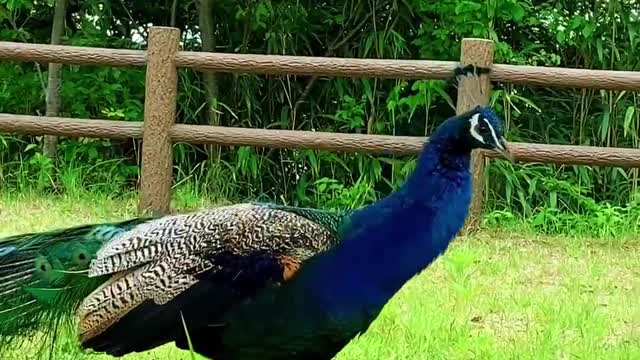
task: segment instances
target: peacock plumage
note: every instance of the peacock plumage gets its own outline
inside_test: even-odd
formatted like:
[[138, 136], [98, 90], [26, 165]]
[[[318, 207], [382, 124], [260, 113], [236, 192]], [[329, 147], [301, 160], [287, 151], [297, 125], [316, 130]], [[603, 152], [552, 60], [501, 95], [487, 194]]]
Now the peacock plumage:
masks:
[[[265, 204], [238, 204], [186, 214], [82, 227], [54, 232], [16, 236], [0, 243], [0, 336], [30, 334], [36, 331], [45, 332], [67, 314], [74, 313], [82, 347], [118, 356], [150, 349], [171, 341], [184, 350], [191, 343], [196, 352], [216, 360], [291, 359], [331, 359], [355, 336], [366, 331], [388, 300], [409, 280], [443, 253], [464, 224], [471, 197], [470, 157], [472, 149], [483, 148], [498, 151], [508, 155], [501, 120], [489, 107], [479, 106], [468, 112], [445, 120], [430, 137], [419, 157], [416, 169], [401, 187], [376, 203], [351, 211], [326, 211]], [[476, 75], [474, 66], [456, 69], [458, 83]]]
[[[45, 335], [55, 334], [62, 321], [76, 322], [81, 342], [92, 338], [136, 306], [138, 312], [152, 300], [164, 306], [176, 294], [198, 281], [192, 274], [215, 277], [226, 282], [240, 294], [251, 290], [251, 281], [282, 281], [292, 275], [302, 261], [335, 243], [340, 222], [349, 211], [328, 211], [271, 204], [248, 203], [159, 218], [138, 218], [119, 222], [89, 225], [41, 233], [17, 235], [0, 240], [0, 351], [22, 346], [21, 340], [27, 340], [38, 332]], [[139, 334], [140, 345], [134, 351], [143, 351], [173, 340], [170, 332], [183, 332], [180, 315], [165, 323], [168, 332], [164, 334]], [[246, 264], [256, 269], [243, 268]], [[167, 306], [176, 306], [175, 301]]]

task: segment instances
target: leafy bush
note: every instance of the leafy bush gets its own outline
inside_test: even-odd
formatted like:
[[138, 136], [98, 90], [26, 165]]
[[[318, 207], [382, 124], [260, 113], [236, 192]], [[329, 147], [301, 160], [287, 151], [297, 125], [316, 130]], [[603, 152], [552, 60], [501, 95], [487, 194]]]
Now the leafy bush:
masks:
[[[349, 57], [455, 60], [459, 57], [461, 39], [468, 37], [490, 38], [496, 43], [495, 62], [502, 63], [637, 71], [640, 39], [637, 0], [598, 2], [512, 0], [376, 1], [259, 1], [218, 1], [212, 10], [217, 51], [230, 52]], [[322, 78], [217, 73], [216, 78], [219, 123], [225, 126], [400, 135], [425, 135], [452, 113], [456, 93], [441, 81]], [[220, 148], [218, 153], [207, 147], [175, 144], [175, 185], [178, 192], [232, 201], [250, 198], [277, 201], [306, 206], [349, 207], [371, 202], [400, 185], [415, 164], [415, 157], [390, 157], [308, 150], [271, 150], [239, 146]], [[637, 198], [639, 179], [638, 169], [605, 168], [532, 164], [510, 164], [496, 159], [488, 166], [487, 223], [525, 219], [533, 227], [544, 232], [592, 232], [604, 235], [638, 225]], [[640, 144], [640, 99], [637, 92], [533, 88], [496, 83], [490, 102], [506, 120], [509, 140], [516, 141], [638, 148]], [[139, 171], [139, 142], [77, 139], [61, 139], [58, 158], [52, 161], [40, 152], [41, 137], [0, 135], [0, 183], [3, 189], [45, 192], [91, 191], [119, 195], [136, 189]], [[62, 77], [62, 116], [137, 121], [143, 120], [144, 70], [65, 65]], [[167, 25], [172, 15], [168, 2], [154, 0], [150, 2], [122, 1], [70, 2], [64, 44], [121, 48], [144, 48], [149, 24]], [[46, 68], [32, 64], [0, 61], [0, 113], [45, 114]], [[0, 40], [40, 43], [49, 42], [53, 6], [49, 3], [20, 0], [0, 3]], [[179, 72], [178, 123], [204, 124], [209, 122], [202, 74], [183, 68]], [[176, 26], [182, 28], [184, 49], [199, 51], [197, 6], [192, 2], [181, 2], [175, 14]]]

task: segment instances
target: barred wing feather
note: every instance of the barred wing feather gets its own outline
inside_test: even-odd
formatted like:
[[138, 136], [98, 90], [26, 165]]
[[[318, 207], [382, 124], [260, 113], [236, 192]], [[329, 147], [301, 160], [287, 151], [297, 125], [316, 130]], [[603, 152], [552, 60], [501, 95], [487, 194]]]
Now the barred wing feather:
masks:
[[[137, 307], [150, 301], [157, 305], [164, 305], [196, 284], [205, 273], [210, 282], [220, 282], [220, 286], [231, 286], [232, 278], [228, 274], [256, 271], [255, 259], [275, 259], [281, 266], [279, 275], [259, 274], [248, 280], [256, 292], [274, 279], [287, 279], [294, 273], [301, 262], [318, 253], [330, 249], [337, 240], [335, 230], [322, 225], [306, 216], [289, 211], [284, 207], [254, 204], [238, 204], [186, 214], [168, 216], [150, 221], [123, 233], [100, 249], [90, 268], [90, 276], [116, 274], [84, 299], [77, 311], [79, 332], [84, 343], [100, 335]], [[251, 267], [251, 271], [245, 271], [244, 266]]]

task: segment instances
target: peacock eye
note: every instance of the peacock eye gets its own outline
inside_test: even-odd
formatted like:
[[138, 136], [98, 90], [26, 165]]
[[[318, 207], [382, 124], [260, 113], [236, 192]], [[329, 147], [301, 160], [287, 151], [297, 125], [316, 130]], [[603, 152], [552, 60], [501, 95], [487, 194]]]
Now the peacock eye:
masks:
[[83, 249], [79, 249], [75, 251], [73, 259], [74, 259], [75, 264], [84, 267], [88, 265], [90, 258], [89, 254]]
[[42, 274], [45, 274], [51, 271], [52, 267], [50, 262], [45, 258], [37, 258], [35, 262], [35, 266], [36, 272], [38, 272]]

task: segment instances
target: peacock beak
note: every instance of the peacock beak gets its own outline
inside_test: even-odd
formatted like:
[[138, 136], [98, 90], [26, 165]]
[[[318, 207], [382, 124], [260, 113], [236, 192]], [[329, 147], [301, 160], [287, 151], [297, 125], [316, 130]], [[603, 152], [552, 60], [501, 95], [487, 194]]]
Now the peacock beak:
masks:
[[513, 155], [510, 150], [508, 144], [508, 143], [504, 137], [501, 137], [496, 146], [495, 150], [510, 161], [514, 161]]

